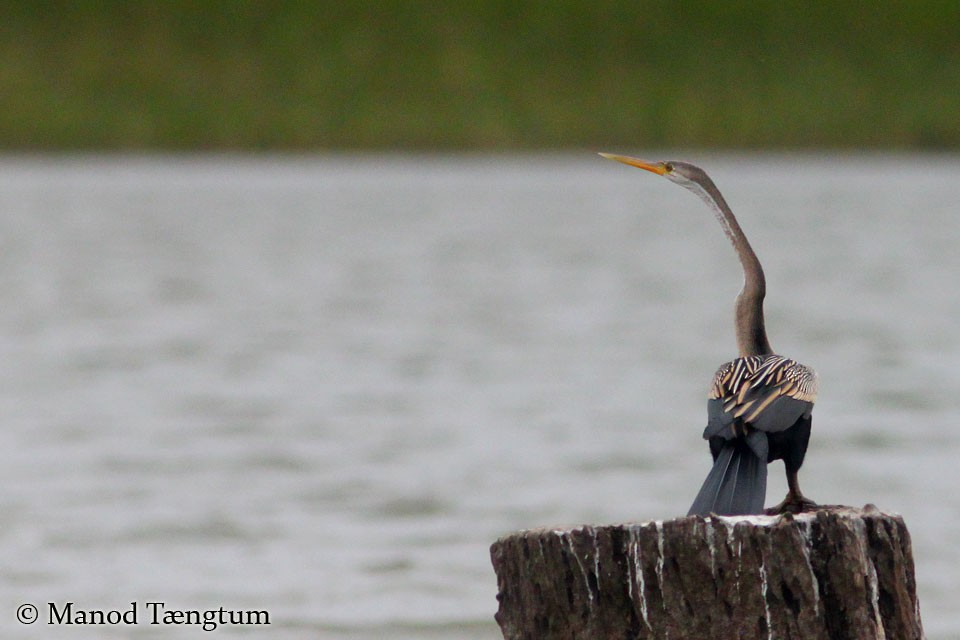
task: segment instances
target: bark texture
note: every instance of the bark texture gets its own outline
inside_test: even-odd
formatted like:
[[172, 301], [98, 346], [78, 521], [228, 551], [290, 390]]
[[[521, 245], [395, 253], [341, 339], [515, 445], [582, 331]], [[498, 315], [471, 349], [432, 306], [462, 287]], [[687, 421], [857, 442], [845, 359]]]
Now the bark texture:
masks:
[[923, 638], [909, 533], [902, 517], [868, 506], [861, 510], [838, 506], [796, 516], [690, 517], [658, 522], [521, 531], [501, 538], [490, 548], [498, 582], [499, 612], [495, 615], [506, 640], [738, 638], [742, 639], [911, 640]]

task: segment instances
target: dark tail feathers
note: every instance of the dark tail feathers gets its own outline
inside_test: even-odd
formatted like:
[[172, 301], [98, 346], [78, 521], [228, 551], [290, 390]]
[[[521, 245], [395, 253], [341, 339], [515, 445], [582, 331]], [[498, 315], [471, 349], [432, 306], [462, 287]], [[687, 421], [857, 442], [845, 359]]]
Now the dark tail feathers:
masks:
[[712, 513], [719, 515], [736, 515], [759, 514], [763, 512], [766, 491], [767, 469], [767, 461], [760, 459], [742, 438], [726, 441], [687, 515], [705, 515]]

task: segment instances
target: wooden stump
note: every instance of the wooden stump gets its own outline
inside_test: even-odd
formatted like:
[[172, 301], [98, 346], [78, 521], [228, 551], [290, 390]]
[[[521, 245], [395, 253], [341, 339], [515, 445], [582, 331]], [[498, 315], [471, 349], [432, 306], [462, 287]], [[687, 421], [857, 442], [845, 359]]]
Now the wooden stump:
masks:
[[659, 522], [522, 531], [499, 539], [490, 549], [497, 576], [500, 606], [496, 618], [506, 640], [735, 638], [739, 639], [908, 640], [923, 638], [909, 533], [902, 518], [869, 505], [862, 510], [839, 506], [794, 516], [689, 517]]

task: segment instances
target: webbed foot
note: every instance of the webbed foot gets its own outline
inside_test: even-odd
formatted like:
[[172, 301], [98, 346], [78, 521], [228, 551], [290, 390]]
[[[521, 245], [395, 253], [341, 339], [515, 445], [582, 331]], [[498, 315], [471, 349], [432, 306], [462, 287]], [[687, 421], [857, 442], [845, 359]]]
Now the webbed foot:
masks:
[[765, 515], [779, 515], [785, 513], [797, 514], [817, 510], [819, 506], [818, 504], [799, 493], [788, 492], [784, 500], [779, 504], [764, 511]]

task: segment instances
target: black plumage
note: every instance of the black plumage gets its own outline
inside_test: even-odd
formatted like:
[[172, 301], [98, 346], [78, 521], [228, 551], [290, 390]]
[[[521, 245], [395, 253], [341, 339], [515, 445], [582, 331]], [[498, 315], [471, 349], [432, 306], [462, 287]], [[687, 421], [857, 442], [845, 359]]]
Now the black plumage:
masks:
[[817, 391], [816, 372], [793, 360], [776, 355], [742, 357], [721, 366], [714, 377], [708, 400], [708, 424], [702, 436], [709, 441], [714, 464], [687, 515], [722, 514], [726, 515], [762, 513], [764, 505], [768, 462], [783, 459], [789, 482], [795, 494], [784, 508], [801, 509], [805, 500], [796, 485], [796, 475], [804, 459], [810, 434], [811, 414]]

